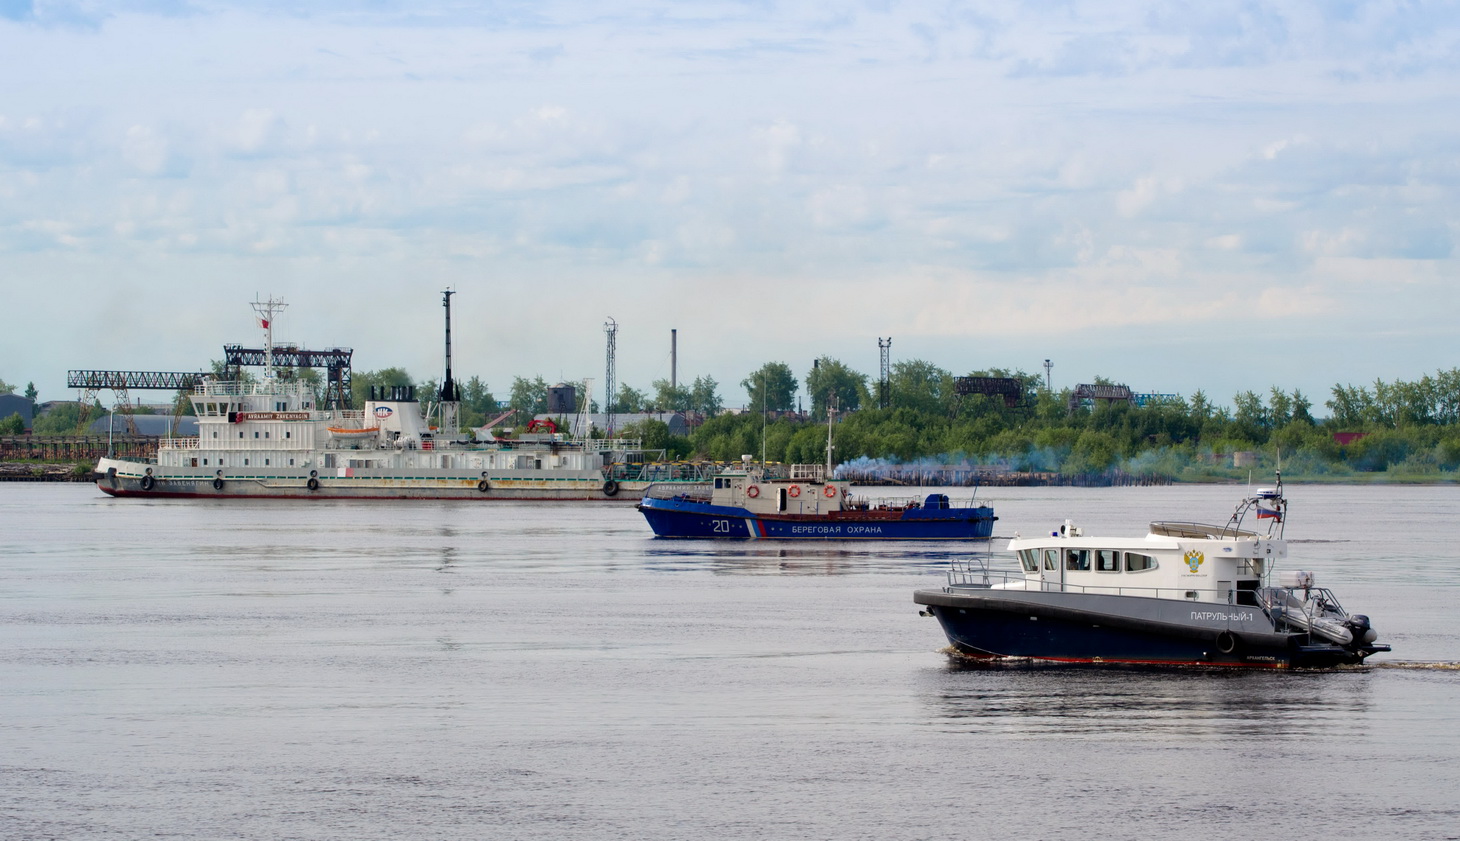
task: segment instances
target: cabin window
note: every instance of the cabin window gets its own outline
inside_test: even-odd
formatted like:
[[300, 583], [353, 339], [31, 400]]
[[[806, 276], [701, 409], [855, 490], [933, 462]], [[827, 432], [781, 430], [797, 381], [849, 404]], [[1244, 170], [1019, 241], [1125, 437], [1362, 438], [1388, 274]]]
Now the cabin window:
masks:
[[292, 436], [292, 432], [290, 431], [286, 431], [285, 434], [285, 438], [289, 440]]
[[266, 458], [265, 461], [265, 466], [269, 466], [271, 462], [270, 458]]
[[270, 438], [270, 432], [266, 431], [265, 430], [263, 437], [266, 439]]
[[203, 466], [207, 466], [208, 464], [208, 459], [204, 458], [202, 461]]
[[244, 466], [249, 466], [250, 462], [248, 458], [244, 458]]
[[260, 437], [260, 433], [257, 431], [255, 431], [254, 434], [255, 439], [257, 439]]
[[1120, 553], [1113, 550], [1098, 550], [1095, 552], [1096, 566], [1098, 572], [1120, 572]]
[[1126, 569], [1127, 572], [1139, 572], [1151, 570], [1157, 568], [1157, 563], [1155, 558], [1148, 555], [1130, 552], [1125, 553]]
[[1038, 571], [1038, 557], [1036, 551], [1027, 549], [1018, 551], [1019, 558], [1024, 571], [1030, 573]]
[[1066, 569], [1073, 571], [1088, 571], [1090, 568], [1090, 550], [1086, 549], [1068, 549], [1066, 552]]
[[1059, 550], [1055, 549], [1046, 549], [1043, 554], [1044, 570], [1054, 571], [1058, 569], [1059, 561]]
[[288, 463], [291, 467], [295, 465], [295, 460], [291, 458]]
[[212, 434], [212, 438], [216, 439], [218, 436], [218, 432], [213, 430]]
[[238, 436], [240, 439], [244, 438], [244, 432], [240, 430], [238, 434]]

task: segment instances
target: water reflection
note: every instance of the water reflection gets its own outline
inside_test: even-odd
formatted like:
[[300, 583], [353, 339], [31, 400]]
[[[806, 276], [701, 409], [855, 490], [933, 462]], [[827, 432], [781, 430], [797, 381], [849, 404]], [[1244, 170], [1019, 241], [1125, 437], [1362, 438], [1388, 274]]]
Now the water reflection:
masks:
[[781, 543], [693, 543], [679, 542], [666, 546], [656, 542], [643, 551], [649, 569], [668, 572], [698, 570], [707, 570], [720, 574], [842, 575], [875, 572], [923, 572], [940, 573], [946, 569], [951, 558], [967, 556], [969, 549], [933, 548], [891, 544], [872, 545]]
[[1157, 740], [1290, 740], [1316, 735], [1362, 737], [1372, 706], [1370, 669], [1349, 669], [1319, 672], [1177, 671], [1146, 668], [1019, 663], [971, 668], [959, 663], [936, 674], [924, 697], [935, 718], [951, 732], [1073, 736], [1086, 739]]

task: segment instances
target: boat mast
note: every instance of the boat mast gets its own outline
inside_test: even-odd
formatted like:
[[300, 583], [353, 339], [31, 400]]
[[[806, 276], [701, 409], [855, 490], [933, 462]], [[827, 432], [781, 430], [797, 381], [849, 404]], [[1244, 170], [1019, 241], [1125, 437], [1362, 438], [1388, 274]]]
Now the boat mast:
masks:
[[834, 449], [833, 436], [833, 430], [834, 418], [837, 411], [835, 394], [829, 394], [827, 403], [828, 427], [826, 466], [826, 479], [831, 480], [833, 473], [833, 453]]
[[453, 378], [452, 370], [451, 317], [450, 300], [455, 291], [446, 289], [443, 293], [443, 305], [445, 309], [445, 375], [438, 394], [441, 414], [440, 419], [440, 428], [443, 435], [456, 436], [459, 432], [459, 393]]
[[271, 297], [266, 301], [259, 301], [256, 294], [256, 300], [251, 305], [258, 315], [259, 325], [264, 329], [264, 378], [271, 381], [274, 377], [272, 329], [276, 313], [285, 309], [287, 305], [282, 299], [276, 300]]

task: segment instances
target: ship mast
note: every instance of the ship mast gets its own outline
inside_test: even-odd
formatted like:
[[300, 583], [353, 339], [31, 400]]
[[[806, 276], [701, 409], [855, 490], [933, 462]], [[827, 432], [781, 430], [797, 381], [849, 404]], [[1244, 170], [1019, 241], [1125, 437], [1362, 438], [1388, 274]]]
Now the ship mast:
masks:
[[287, 305], [282, 299], [278, 300], [271, 297], [266, 301], [259, 301], [256, 294], [256, 300], [251, 305], [258, 315], [258, 321], [264, 332], [264, 376], [266, 380], [272, 380], [275, 375], [273, 363], [273, 348], [272, 333], [275, 314], [285, 309]]
[[452, 290], [444, 290], [443, 295], [443, 305], [445, 309], [445, 375], [438, 396], [441, 411], [440, 428], [443, 435], [456, 436], [459, 432], [459, 393], [452, 375], [451, 320], [450, 297], [456, 293]]

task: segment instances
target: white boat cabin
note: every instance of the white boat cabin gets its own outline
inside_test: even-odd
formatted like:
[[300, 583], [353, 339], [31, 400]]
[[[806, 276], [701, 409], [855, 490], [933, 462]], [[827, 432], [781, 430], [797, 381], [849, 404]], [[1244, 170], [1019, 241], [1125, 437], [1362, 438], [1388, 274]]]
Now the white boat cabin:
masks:
[[791, 466], [787, 477], [772, 477], [764, 470], [745, 463], [741, 470], [727, 471], [713, 479], [709, 501], [712, 505], [742, 508], [756, 515], [778, 514], [815, 516], [845, 510], [851, 483], [828, 478], [826, 466], [818, 464], [799, 464]]
[[1039, 538], [1014, 537], [1008, 547], [1018, 558], [1024, 576], [997, 586], [1007, 589], [1031, 589], [1128, 595], [1228, 604], [1255, 605], [1265, 572], [1277, 561], [1287, 557], [1285, 540], [1238, 529], [1194, 523], [1154, 522], [1145, 538], [1088, 538], [1068, 519], [1058, 530]]

